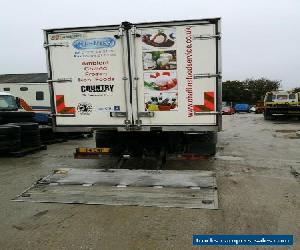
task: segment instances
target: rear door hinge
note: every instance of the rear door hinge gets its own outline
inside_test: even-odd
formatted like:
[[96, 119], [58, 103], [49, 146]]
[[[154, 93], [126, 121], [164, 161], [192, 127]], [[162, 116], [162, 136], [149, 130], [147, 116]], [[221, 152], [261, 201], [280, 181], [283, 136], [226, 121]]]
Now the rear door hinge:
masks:
[[72, 78], [60, 78], [58, 79], [51, 79], [47, 80], [48, 83], [59, 82], [72, 82]]
[[204, 35], [197, 36], [193, 36], [193, 40], [202, 40], [217, 39], [221, 39], [221, 34], [209, 35], [211, 34], [202, 34]]
[[222, 76], [222, 74], [220, 73], [216, 74], [206, 73], [202, 73], [200, 74], [194, 74], [193, 78], [195, 79], [206, 78], [214, 78], [212, 77], [221, 78]]
[[67, 43], [54, 43], [50, 44], [44, 43], [44, 48], [53, 47], [69, 47], [69, 44]]

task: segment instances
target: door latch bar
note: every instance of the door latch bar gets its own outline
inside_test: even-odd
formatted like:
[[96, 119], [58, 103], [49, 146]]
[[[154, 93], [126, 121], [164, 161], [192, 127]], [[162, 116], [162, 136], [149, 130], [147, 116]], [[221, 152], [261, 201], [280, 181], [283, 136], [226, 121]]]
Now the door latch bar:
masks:
[[202, 74], [194, 74], [193, 78], [195, 79], [206, 78], [211, 78], [215, 77], [217, 78], [221, 78], [222, 76], [219, 72], [219, 74], [204, 73]]
[[44, 48], [53, 47], [69, 47], [69, 44], [65, 43], [58, 43], [48, 44], [44, 43]]
[[127, 117], [127, 112], [110, 112], [110, 117]]
[[51, 79], [47, 80], [48, 83], [59, 82], [72, 82], [72, 78], [60, 78], [58, 79]]
[[213, 39], [218, 38], [216, 39], [221, 39], [221, 34], [212, 35], [208, 34], [204, 34], [204, 35], [197, 36], [193, 36], [193, 40], [206, 40]]
[[139, 113], [139, 117], [151, 117], [149, 118], [154, 117], [154, 112], [139, 112], [138, 115]]

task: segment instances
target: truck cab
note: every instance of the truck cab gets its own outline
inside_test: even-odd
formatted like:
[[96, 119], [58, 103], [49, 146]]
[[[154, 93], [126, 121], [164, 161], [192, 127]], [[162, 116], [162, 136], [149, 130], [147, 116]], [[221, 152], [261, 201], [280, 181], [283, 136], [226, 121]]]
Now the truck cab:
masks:
[[0, 112], [7, 111], [18, 111], [18, 107], [17, 100], [15, 97], [8, 93], [2, 92], [0, 92]]
[[32, 112], [28, 112], [21, 109], [20, 110], [19, 98], [15, 97], [12, 95], [8, 93], [4, 92], [0, 92], [0, 124], [12, 123], [19, 122], [33, 122], [34, 120], [34, 113]]
[[276, 116], [300, 116], [300, 94], [299, 92], [295, 93], [290, 91], [272, 91], [274, 92], [270, 92], [266, 93], [264, 100], [264, 107], [265, 105], [264, 116], [265, 120], [270, 120], [274, 118]]

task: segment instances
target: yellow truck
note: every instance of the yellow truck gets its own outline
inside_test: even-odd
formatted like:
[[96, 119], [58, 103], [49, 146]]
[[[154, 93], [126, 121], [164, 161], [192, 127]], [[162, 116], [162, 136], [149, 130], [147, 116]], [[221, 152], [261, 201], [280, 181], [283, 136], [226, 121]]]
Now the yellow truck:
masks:
[[265, 107], [264, 112], [264, 116], [265, 120], [271, 120], [275, 118], [277, 116], [296, 116], [300, 117], [300, 92], [295, 93], [290, 91], [284, 91], [286, 92], [278, 91], [274, 91], [272, 92], [267, 92], [264, 99], [264, 105]]

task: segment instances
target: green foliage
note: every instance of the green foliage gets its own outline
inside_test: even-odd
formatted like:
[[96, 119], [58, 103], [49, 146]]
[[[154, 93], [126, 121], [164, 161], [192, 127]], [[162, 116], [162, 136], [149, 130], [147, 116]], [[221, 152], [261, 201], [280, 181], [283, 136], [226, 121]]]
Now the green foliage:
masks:
[[275, 80], [271, 80], [264, 78], [257, 79], [247, 79], [243, 81], [227, 81], [223, 82], [222, 88], [223, 94], [223, 101], [229, 102], [254, 104], [258, 101], [263, 100], [264, 96], [266, 92], [278, 90], [280, 86], [281, 81]]
[[297, 87], [293, 89], [293, 92], [296, 93], [300, 92], [300, 87]]

